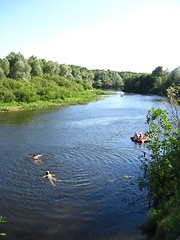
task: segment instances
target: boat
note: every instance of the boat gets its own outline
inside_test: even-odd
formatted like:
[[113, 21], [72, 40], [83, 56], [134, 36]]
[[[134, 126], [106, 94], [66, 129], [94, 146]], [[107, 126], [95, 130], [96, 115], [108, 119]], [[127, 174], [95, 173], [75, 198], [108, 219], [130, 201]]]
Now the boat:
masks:
[[135, 142], [143, 143], [148, 142], [148, 138], [142, 138], [140, 141], [139, 139], [134, 137], [130, 137], [131, 140]]

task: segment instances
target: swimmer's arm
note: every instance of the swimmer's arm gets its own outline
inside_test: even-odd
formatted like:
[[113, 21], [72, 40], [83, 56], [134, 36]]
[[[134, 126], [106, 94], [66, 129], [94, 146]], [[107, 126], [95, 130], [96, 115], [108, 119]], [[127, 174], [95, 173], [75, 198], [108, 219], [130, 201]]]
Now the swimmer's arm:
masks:
[[36, 156], [40, 157], [44, 155], [43, 154], [39, 154]]

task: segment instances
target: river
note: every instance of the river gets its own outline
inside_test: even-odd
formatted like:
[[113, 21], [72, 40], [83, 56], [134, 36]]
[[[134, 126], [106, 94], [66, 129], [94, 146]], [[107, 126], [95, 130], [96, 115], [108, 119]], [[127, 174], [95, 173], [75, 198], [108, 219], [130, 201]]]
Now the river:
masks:
[[[147, 204], [144, 193], [138, 189], [138, 179], [140, 172], [140, 161], [138, 157], [146, 150], [146, 146], [141, 146], [131, 141], [130, 137], [136, 131], [144, 133], [148, 128], [146, 121], [146, 116], [150, 108], [162, 107], [162, 98], [155, 96], [148, 96], [132, 94], [123, 94], [117, 93], [101, 100], [84, 105], [72, 106], [54, 110], [46, 110], [0, 113], [0, 216], [6, 216], [7, 223], [0, 223], [0, 231], [7, 234], [6, 239], [21, 239], [80, 240], [97, 239], [95, 240], [138, 239], [142, 232], [138, 227], [145, 219], [147, 212]], [[62, 179], [53, 188], [48, 179], [41, 178], [47, 170], [55, 174], [57, 179]], [[33, 153], [44, 153], [41, 158], [42, 164], [37, 166], [33, 158]], [[132, 177], [128, 179], [124, 178], [125, 174]]]

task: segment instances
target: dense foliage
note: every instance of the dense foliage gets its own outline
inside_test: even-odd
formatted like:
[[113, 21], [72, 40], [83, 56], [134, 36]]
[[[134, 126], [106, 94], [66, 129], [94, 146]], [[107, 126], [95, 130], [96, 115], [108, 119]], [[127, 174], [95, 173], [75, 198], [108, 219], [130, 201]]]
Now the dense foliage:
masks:
[[120, 75], [116, 72], [108, 70], [109, 71], [99, 70], [89, 70], [83, 67], [72, 65], [58, 64], [60, 63], [49, 61], [44, 60], [46, 59], [37, 59], [37, 57], [32, 56], [28, 59], [25, 59], [21, 53], [16, 54], [12, 52], [5, 58], [0, 60], [0, 79], [9, 78], [11, 79], [24, 80], [28, 81], [34, 77], [55, 76], [60, 76], [69, 80], [74, 81], [83, 85], [87, 88], [92, 88], [90, 87], [105, 89], [123, 89], [123, 81]]
[[[10, 79], [19, 80], [23, 80], [27, 82], [34, 78], [49, 79], [53, 76], [58, 76], [62, 77], [73, 84], [76, 83], [81, 85], [85, 89], [90, 89], [94, 88], [99, 89], [105, 89], [124, 90], [125, 92], [142, 93], [150, 93], [162, 95], [166, 95], [166, 89], [174, 83], [176, 85], [180, 84], [180, 67], [176, 68], [171, 73], [159, 66], [150, 74], [144, 73], [120, 72], [108, 70], [89, 70], [83, 67], [72, 65], [59, 64], [59, 63], [51, 61], [47, 61], [44, 59], [37, 59], [37, 57], [32, 56], [28, 59], [25, 59], [21, 53], [16, 54], [12, 51], [8, 56], [3, 59], [0, 59], [0, 84], [3, 85], [1, 80], [8, 79], [8, 81], [12, 82]], [[8, 95], [6, 87], [4, 85], [0, 95], [1, 101], [3, 100], [2, 91], [6, 91], [5, 95]], [[14, 98], [14, 97], [11, 91], [9, 99]]]
[[149, 126], [148, 136], [150, 140], [150, 144], [148, 146], [151, 151], [150, 159], [144, 158], [143, 165], [144, 177], [141, 182], [141, 186], [146, 188], [148, 191], [148, 195], [149, 203], [152, 208], [147, 220], [147, 223], [145, 227], [146, 232], [154, 233], [156, 239], [176, 239], [180, 234], [180, 123], [179, 114], [180, 92], [180, 86], [168, 88], [168, 96], [170, 103], [168, 110], [160, 109], [151, 109], [148, 114], [147, 119]]
[[4, 60], [0, 59], [0, 96], [1, 110], [11, 110], [35, 108], [40, 108], [52, 106], [58, 106], [66, 104], [72, 104], [85, 103], [96, 98], [98, 94], [104, 94], [103, 91], [93, 89], [92, 82], [93, 75], [85, 72], [82, 68], [78, 68], [82, 71], [78, 76], [76, 69], [72, 71], [71, 66], [61, 65], [52, 61], [47, 62], [44, 60], [39, 60], [35, 57], [31, 57], [27, 59], [21, 54], [10, 53]]
[[98, 94], [106, 94], [102, 91], [93, 89], [91, 85], [89, 86], [86, 82], [78, 83], [76, 81], [72, 81], [60, 76], [52, 76], [46, 75], [43, 77], [33, 77], [27, 81], [19, 79], [5, 78], [0, 81], [0, 94], [1, 110], [15, 110], [24, 109], [41, 108], [61, 106], [66, 105], [81, 104], [89, 102], [90, 100], [97, 99]]
[[125, 92], [144, 93], [148, 93], [162, 95], [166, 96], [167, 89], [174, 84], [176, 85], [180, 84], [180, 67], [179, 67], [175, 69], [171, 72], [166, 71], [160, 66], [153, 70], [151, 74], [145, 74], [147, 73], [139, 74], [127, 74], [129, 75], [124, 74], [124, 90]]

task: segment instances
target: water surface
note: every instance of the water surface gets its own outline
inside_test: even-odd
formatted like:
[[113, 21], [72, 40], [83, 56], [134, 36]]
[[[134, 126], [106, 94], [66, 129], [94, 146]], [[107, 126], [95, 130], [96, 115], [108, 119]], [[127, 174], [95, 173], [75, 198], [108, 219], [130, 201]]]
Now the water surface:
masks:
[[[0, 215], [6, 216], [7, 223], [0, 225], [0, 232], [6, 232], [6, 239], [61, 239], [65, 240], [98, 239], [138, 239], [141, 233], [137, 226], [144, 221], [147, 211], [147, 204], [143, 193], [139, 191], [138, 182], [140, 162], [138, 158], [145, 147], [130, 141], [130, 136], [136, 131], [144, 132], [149, 128], [145, 123], [149, 108], [162, 106], [162, 99], [156, 96], [128, 95], [122, 96], [118, 93], [100, 101], [78, 106], [72, 106], [57, 110], [35, 111], [7, 113], [0, 113], [0, 148], [1, 152], [0, 163]], [[57, 179], [62, 179], [54, 189], [47, 179], [42, 178], [46, 170], [56, 174]], [[44, 164], [37, 166], [32, 157], [33, 153], [45, 153], [41, 159]], [[132, 179], [125, 179], [123, 175], [131, 175]]]

